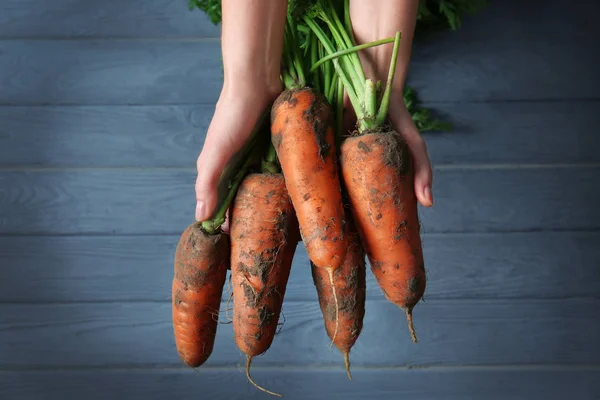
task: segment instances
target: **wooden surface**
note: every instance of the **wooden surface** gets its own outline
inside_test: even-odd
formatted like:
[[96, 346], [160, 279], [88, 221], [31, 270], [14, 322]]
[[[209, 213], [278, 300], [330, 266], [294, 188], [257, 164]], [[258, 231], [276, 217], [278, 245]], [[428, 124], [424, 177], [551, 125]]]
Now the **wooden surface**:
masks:
[[[194, 167], [196, 158], [204, 142], [203, 133], [208, 127], [215, 106], [194, 104], [162, 106], [92, 106], [0, 107], [0, 134], [9, 145], [0, 147], [0, 167], [22, 166], [33, 167]], [[426, 133], [429, 155], [434, 165], [535, 164], [600, 163], [600, 152], [596, 150], [597, 136], [593, 134], [600, 123], [600, 102], [575, 101], [560, 103], [517, 102], [499, 103], [429, 103], [438, 113], [452, 120], [456, 128], [451, 132]], [[489, 123], [501, 119], [502, 123]]]
[[[355, 370], [352, 382], [348, 380], [345, 373], [319, 369], [311, 371], [304, 369], [280, 368], [256, 369], [252, 376], [260, 383], [284, 394], [286, 400], [327, 399], [351, 400], [396, 398], [403, 396], [418, 400], [444, 399], [449, 400], [481, 399], [492, 400], [529, 400], [533, 399], [558, 400], [573, 398], [581, 400], [597, 400], [600, 388], [599, 369], [572, 368], [526, 369], [484, 368], [464, 368], [425, 370]], [[232, 368], [214, 370], [206, 369], [199, 374], [186, 370], [155, 369], [147, 370], [126, 369], [81, 371], [72, 370], [60, 371], [41, 371], [24, 374], [20, 372], [0, 372], [0, 384], [8, 398], [23, 400], [57, 400], [83, 398], [90, 400], [103, 400], [111, 397], [156, 400], [168, 398], [186, 400], [219, 400], [223, 399], [240, 400], [255, 400], [271, 398], [249, 385], [242, 371]]]
[[[423, 241], [428, 277], [427, 300], [454, 299], [552, 299], [600, 298], [600, 268], [593, 268], [600, 259], [600, 232], [567, 232], [490, 233], [460, 234], [423, 234]], [[0, 259], [7, 265], [19, 266], [2, 272], [6, 285], [0, 293], [0, 303], [5, 303], [163, 301], [170, 296], [174, 248], [179, 236], [0, 236]], [[285, 298], [291, 301], [316, 301], [316, 292], [312, 279], [305, 249], [298, 245]], [[367, 277], [367, 295], [370, 300], [384, 298], [371, 273]], [[134, 284], [141, 276], [143, 284]]]
[[[195, 169], [84, 169], [34, 170], [4, 170], [0, 176], [0, 182], [4, 195], [0, 200], [0, 234], [175, 234], [181, 232], [193, 220]], [[597, 207], [600, 202], [600, 175], [596, 166], [540, 166], [528, 168], [491, 168], [441, 168], [434, 171], [436, 204], [434, 208], [421, 210], [422, 232], [468, 232], [595, 229], [600, 228], [600, 211]]]
[[[597, 334], [600, 317], [600, 151], [600, 107], [598, 2], [583, 2], [572, 8], [558, 0], [522, 2], [511, 0], [494, 3], [476, 16], [466, 17], [462, 29], [417, 37], [408, 80], [426, 106], [453, 121], [455, 131], [425, 134], [434, 170], [435, 208], [420, 211], [428, 282], [425, 300], [416, 307], [414, 317], [420, 343], [410, 343], [403, 311], [388, 303], [368, 272], [366, 325], [351, 355], [355, 380], [347, 381], [339, 352], [330, 350], [303, 246], [297, 250], [283, 310], [286, 320], [270, 351], [255, 360], [253, 375], [259, 382], [293, 399], [454, 399], [600, 400], [600, 341]], [[183, 367], [174, 347], [169, 303], [174, 247], [180, 233], [193, 218], [195, 166], [222, 82], [219, 28], [210, 24], [200, 11], [190, 12], [184, 0], [83, 1], [0, 0], [0, 367], [0, 400], [61, 399], [260, 399], [269, 397], [250, 386], [241, 368], [244, 359], [234, 344], [231, 325], [220, 324], [214, 353], [199, 375]]]
[[[600, 318], [600, 300], [428, 300], [414, 308], [414, 321], [420, 341], [417, 345], [411, 341], [403, 311], [384, 300], [371, 299], [367, 305], [363, 331], [352, 352], [352, 364], [372, 367], [409, 366], [583, 364], [595, 364], [600, 357], [600, 343], [595, 329]], [[89, 366], [123, 366], [182, 365], [173, 342], [169, 293], [164, 293], [165, 301], [148, 303], [126, 303], [29, 305], [1, 305], [0, 338], [0, 368], [35, 368]], [[254, 365], [304, 366], [308, 367], [325, 365], [343, 367], [342, 357], [337, 350], [329, 350], [330, 341], [325, 332], [322, 314], [316, 301], [285, 302], [283, 309], [285, 320], [268, 353], [255, 359]], [[232, 327], [227, 321], [223, 302], [215, 349], [206, 366], [242, 366], [245, 359], [235, 345]]]

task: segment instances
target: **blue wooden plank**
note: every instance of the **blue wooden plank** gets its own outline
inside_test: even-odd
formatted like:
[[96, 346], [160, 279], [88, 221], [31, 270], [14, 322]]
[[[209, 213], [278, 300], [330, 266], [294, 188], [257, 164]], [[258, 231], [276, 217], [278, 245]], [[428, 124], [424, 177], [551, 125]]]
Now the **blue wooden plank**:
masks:
[[[132, 169], [85, 170], [0, 170], [0, 234], [179, 234], [193, 221], [195, 169], [162, 169], [154, 170]], [[527, 231], [534, 230], [591, 230], [600, 228], [600, 212], [596, 205], [600, 203], [600, 175], [597, 167], [466, 169], [437, 169], [434, 174], [435, 207], [421, 210], [423, 233], [445, 232]]]
[[0, 135], [2, 142], [0, 149], [0, 165], [9, 166], [95, 167], [193, 167], [204, 142], [205, 134], [214, 110], [214, 106], [188, 105], [174, 106], [113, 106], [19, 107], [0, 107]]
[[74, 41], [18, 40], [0, 41], [0, 105], [53, 104], [148, 104], [203, 103], [214, 104], [221, 88], [222, 74], [220, 55], [220, 42], [215, 39], [194, 41], [127, 41], [81, 40]]
[[[418, 345], [411, 341], [404, 312], [388, 301], [367, 301], [363, 330], [351, 353], [352, 365], [385, 367], [396, 366], [411, 366], [573, 364], [600, 365], [600, 347], [597, 339], [600, 317], [600, 300], [496, 300], [492, 301], [460, 300], [427, 301], [418, 305], [413, 314], [419, 341]], [[124, 303], [41, 305], [2, 305], [0, 327], [0, 368], [49, 368], [87, 366], [110, 367], [119, 366], [182, 365], [174, 345], [170, 302]], [[254, 359], [255, 366], [341, 366], [343, 362], [339, 351], [330, 349], [330, 340], [325, 333], [322, 313], [317, 302], [296, 302], [284, 300], [283, 311], [285, 318], [283, 326], [268, 352]], [[231, 324], [220, 324], [214, 350], [206, 365], [217, 366], [234, 366], [245, 360], [236, 346]], [[227, 322], [224, 303], [219, 320]], [[144, 284], [142, 278], [129, 284]]]
[[464, 27], [455, 32], [447, 31], [429, 35], [415, 41], [408, 80], [425, 101], [482, 101], [599, 99], [600, 83], [595, 77], [596, 72], [600, 67], [600, 54], [596, 50], [600, 45], [600, 36], [594, 18], [600, 11], [599, 2], [578, 3], [581, 7], [564, 8], [564, 3], [558, 0], [526, 2], [512, 0], [491, 2], [485, 11], [465, 19]]
[[[194, 166], [214, 110], [213, 106], [181, 105], [177, 106], [96, 106], [0, 107], [0, 166], [102, 167], [171, 167]], [[429, 155], [434, 164], [485, 164], [596, 163], [600, 163], [600, 152], [596, 151], [600, 144], [600, 136], [591, 134], [600, 123], [600, 102], [569, 102], [565, 103], [481, 103], [455, 104], [436, 103], [428, 105], [449, 118], [456, 126], [452, 132], [426, 134]]]
[[129, 0], [125, 2], [116, 0], [106, 0], [98, 2], [91, 2], [83, 0], [0, 0], [0, 39], [13, 37], [26, 38], [43, 38], [124, 37], [214, 37], [219, 35], [219, 27], [213, 25], [204, 14], [199, 11], [190, 12], [185, 0]]
[[[0, 104], [121, 104], [214, 102], [221, 77], [218, 40], [211, 43], [182, 41], [155, 42], [139, 41], [37, 41], [10, 40], [0, 42], [0, 81], [5, 88], [0, 94]], [[457, 32], [444, 32], [429, 40], [415, 45], [408, 84], [417, 88], [423, 100], [451, 102], [480, 101], [580, 99], [598, 99], [600, 84], [594, 77], [600, 64], [600, 55], [595, 51], [599, 36], [587, 24], [579, 29], [559, 29], [574, 22], [583, 10], [573, 14], [566, 14], [563, 22], [554, 28], [558, 35], [550, 36], [534, 26], [539, 18], [522, 19], [517, 15], [510, 17], [532, 25], [532, 31], [525, 35], [518, 30], [504, 30], [502, 35], [481, 34], [482, 30], [489, 33], [490, 16]], [[569, 79], [556, 79], [560, 76], [569, 76]], [[587, 40], [580, 40], [583, 31]], [[503, 19], [507, 24], [511, 19]]]
[[[600, 382], [597, 368], [507, 369], [389, 370], [356, 370], [353, 381], [348, 380], [343, 372], [311, 369], [293, 370], [277, 368], [267, 370], [256, 368], [252, 376], [261, 384], [284, 395], [284, 399], [295, 400], [315, 399], [380, 400], [395, 398], [409, 398], [413, 400], [463, 400], [467, 399], [488, 400], [562, 400], [570, 398], [581, 400], [597, 400], [600, 395]], [[250, 385], [242, 371], [236, 369], [218, 370], [202, 370], [200, 374], [184, 369], [178, 370], [151, 370], [0, 372], [0, 397], [8, 399], [31, 400], [61, 400], [73, 398], [84, 398], [88, 400], [104, 400], [108, 398], [123, 398], [157, 400], [171, 398], [181, 400], [219, 400], [223, 399], [240, 400], [266, 399], [266, 395]]]
[[[575, 297], [598, 298], [600, 291], [600, 249], [600, 232], [537, 232], [505, 234], [425, 234], [423, 240], [428, 279], [426, 300], [445, 299], [530, 299], [565, 299]], [[0, 303], [22, 302], [26, 303], [116, 301], [163, 301], [170, 296], [174, 248], [179, 236], [108, 237], [68, 237], [0, 237], [0, 263], [3, 267], [3, 278], [0, 282]], [[305, 248], [298, 246], [286, 292], [286, 299], [293, 301], [317, 301]], [[367, 275], [367, 295], [369, 299], [384, 299], [370, 271]], [[142, 278], [143, 284], [131, 285]], [[223, 299], [227, 298], [228, 290], [226, 286]]]

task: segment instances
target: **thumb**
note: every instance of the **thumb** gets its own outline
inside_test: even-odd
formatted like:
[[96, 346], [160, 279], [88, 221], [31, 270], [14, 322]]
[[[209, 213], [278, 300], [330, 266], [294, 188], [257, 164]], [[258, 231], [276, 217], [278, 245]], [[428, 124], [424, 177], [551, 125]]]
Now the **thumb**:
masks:
[[414, 171], [414, 188], [417, 199], [423, 206], [428, 207], [433, 206], [432, 184], [432, 169], [427, 150], [427, 146], [418, 129], [414, 123], [410, 114], [405, 107], [399, 107], [390, 113], [396, 128], [404, 139], [413, 157]]
[[197, 174], [195, 186], [196, 198], [195, 220], [202, 221], [209, 219], [214, 212], [217, 205], [218, 196], [217, 189], [221, 175], [224, 170], [229, 159], [231, 158], [228, 149], [218, 135], [207, 135], [206, 141], [200, 154], [197, 161]]

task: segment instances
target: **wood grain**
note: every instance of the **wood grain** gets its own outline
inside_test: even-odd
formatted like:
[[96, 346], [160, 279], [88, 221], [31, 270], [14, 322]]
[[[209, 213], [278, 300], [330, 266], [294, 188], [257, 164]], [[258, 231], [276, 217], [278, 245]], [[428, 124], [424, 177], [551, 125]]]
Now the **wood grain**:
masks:
[[525, 3], [517, 0], [490, 2], [485, 11], [466, 18], [463, 27], [455, 32], [448, 30], [424, 36], [421, 40], [415, 40], [408, 79], [409, 84], [415, 88], [424, 101], [445, 101], [449, 102], [548, 100], [565, 102], [571, 99], [599, 99], [600, 81], [594, 78], [600, 66], [600, 54], [596, 50], [600, 45], [600, 35], [593, 16], [597, 16], [600, 11], [599, 2], [587, 2], [579, 7], [565, 8], [564, 3], [558, 0], [546, 1], [537, 0]]
[[[343, 372], [306, 369], [297, 370], [277, 369], [261, 370], [257, 367], [253, 374], [257, 381], [283, 394], [285, 399], [294, 400], [314, 399], [377, 400], [408, 397], [414, 400], [460, 400], [469, 399], [502, 400], [530, 400], [534, 399], [559, 400], [574, 398], [581, 400], [597, 400], [600, 389], [598, 370], [593, 368], [515, 369], [386, 370], [355, 370], [353, 381], [348, 381]], [[156, 400], [171, 398], [181, 400], [219, 400], [223, 399], [240, 400], [257, 400], [267, 398], [265, 394], [250, 386], [242, 372], [235, 369], [219, 370], [204, 369], [198, 374], [191, 370], [176, 370], [56, 371], [28, 372], [0, 372], [0, 396], [7, 399], [32, 400], [60, 400], [83, 397], [87, 400], [104, 400], [108, 398], [122, 398]]]
[[11, 166], [92, 167], [194, 167], [198, 155], [202, 147], [214, 107], [195, 105], [173, 106], [100, 106], [0, 107], [0, 136], [6, 145], [0, 147], [0, 165]]
[[[446, 31], [431, 35], [415, 43], [408, 80], [408, 84], [416, 89], [425, 102], [537, 101], [598, 100], [600, 82], [595, 77], [600, 65], [600, 53], [596, 52], [600, 38], [586, 13], [597, 14], [598, 5], [590, 5], [560, 13], [561, 22], [554, 25], [520, 11], [522, 4], [514, 0], [505, 5], [501, 2], [492, 6], [485, 13], [472, 18], [458, 32]], [[133, 104], [214, 103], [221, 85], [220, 48], [218, 40], [204, 41], [173, 40], [143, 41], [78, 40], [74, 41], [28, 40], [15, 39], [0, 41], [0, 84], [4, 87], [0, 94], [0, 105], [69, 104]], [[534, 9], [547, 7], [538, 3], [525, 7], [532, 14]], [[559, 3], [555, 1], [552, 6], [556, 12]]]
[[[352, 365], [385, 367], [398, 366], [465, 365], [600, 364], [600, 344], [597, 340], [596, 330], [600, 316], [600, 302], [596, 300], [529, 300], [461, 301], [457, 300], [431, 301], [419, 304], [414, 311], [415, 324], [420, 341], [417, 345], [410, 341], [404, 312], [388, 301], [367, 301], [363, 331], [352, 351]], [[108, 367], [144, 365], [182, 365], [174, 346], [170, 302], [44, 305], [2, 305], [0, 327], [0, 369], [90, 366]], [[267, 353], [255, 359], [255, 366], [342, 366], [342, 357], [337, 351], [329, 349], [330, 341], [325, 332], [322, 314], [317, 302], [284, 302], [285, 323]], [[207, 364], [214, 366], [234, 366], [245, 360], [235, 345], [231, 324], [220, 324], [214, 350]], [[226, 322], [224, 307], [219, 320]]]
[[10, 40], [0, 41], [0, 105], [93, 104], [150, 104], [199, 103], [214, 104], [221, 89], [222, 75], [220, 55], [220, 42], [214, 39], [199, 41], [117, 41], [95, 40], [58, 41], [46, 40]]
[[83, 0], [55, 0], [51, 1], [37, 0], [0, 0], [0, 39], [16, 37], [23, 38], [38, 38], [43, 37], [66, 38], [113, 37], [126, 38], [149, 37], [214, 37], [219, 35], [219, 27], [213, 25], [201, 11], [190, 12], [187, 6], [187, 1], [175, 0], [129, 0], [125, 2], [114, 0], [106, 0], [99, 2], [91, 2]]
[[[0, 234], [179, 234], [193, 221], [195, 169], [128, 169], [91, 169], [87, 170], [0, 170]], [[596, 190], [600, 183], [599, 167], [578, 167], [558, 168], [543, 168], [473, 169], [437, 169], [434, 174], [435, 207], [421, 210], [423, 233], [554, 230], [591, 230], [600, 228], [600, 191]]]
[[[4, 144], [0, 149], [0, 166], [101, 167], [193, 167], [202, 146], [214, 110], [214, 106], [181, 105], [177, 106], [88, 106], [0, 107], [0, 136]], [[434, 103], [426, 105], [456, 124], [452, 132], [438, 132], [425, 134], [430, 158], [434, 165], [510, 164], [575, 163], [600, 163], [600, 152], [596, 151], [600, 144], [600, 136], [593, 134], [592, 126], [600, 126], [600, 102], [571, 102], [567, 103], [471, 103], [464, 104]]]
[[[600, 249], [600, 232], [545, 232], [540, 233], [486, 234], [425, 234], [423, 239], [428, 278], [426, 301], [441, 299], [532, 299], [565, 299], [575, 297], [598, 298], [600, 291]], [[164, 301], [169, 298], [174, 248], [179, 236], [107, 237], [0, 237], [0, 259], [5, 266], [0, 293], [0, 303], [22, 302], [27, 303], [116, 301]], [[317, 301], [306, 252], [303, 246], [298, 246], [285, 298], [290, 301]], [[384, 299], [372, 275], [367, 272], [367, 295], [369, 299]], [[229, 290], [225, 287], [223, 300], [228, 299]], [[143, 284], [131, 284], [141, 280]]]

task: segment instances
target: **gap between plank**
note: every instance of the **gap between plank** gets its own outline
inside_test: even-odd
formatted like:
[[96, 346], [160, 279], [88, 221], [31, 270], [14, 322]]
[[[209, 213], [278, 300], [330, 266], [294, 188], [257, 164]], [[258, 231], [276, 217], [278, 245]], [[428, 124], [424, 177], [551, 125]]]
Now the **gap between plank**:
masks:
[[[455, 365], [419, 365], [397, 366], [367, 366], [353, 365], [352, 371], [372, 371], [376, 372], [395, 371], [410, 371], [414, 372], [425, 371], [453, 372], [458, 371], [483, 371], [487, 372], [504, 371], [579, 371], [600, 370], [600, 364], [579, 364], [575, 365], [563, 364], [508, 364], [496, 365], [492, 364], [475, 365], [457, 364]], [[55, 372], [59, 373], [97, 371], [115, 372], [119, 371], [128, 372], [138, 371], [143, 372], [162, 371], [185, 372], [195, 373], [205, 371], [221, 371], [225, 372], [238, 371], [240, 366], [216, 366], [204, 365], [195, 372], [192, 368], [173, 364], [140, 364], [138, 365], [114, 365], [92, 366], [85, 365], [65, 366], [29, 366], [25, 367], [15, 366], [6, 366], [0, 367], [0, 373], [21, 372]], [[338, 365], [324, 366], [315, 365], [295, 366], [276, 365], [264, 366], [257, 365], [253, 370], [270, 371], [306, 372], [311, 371], [334, 372], [345, 373]]]

